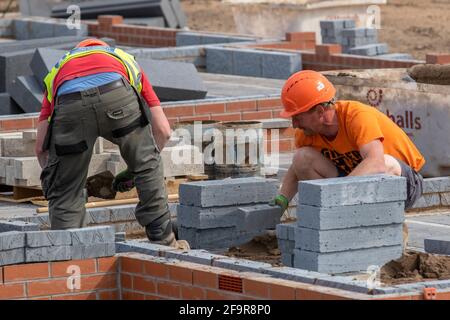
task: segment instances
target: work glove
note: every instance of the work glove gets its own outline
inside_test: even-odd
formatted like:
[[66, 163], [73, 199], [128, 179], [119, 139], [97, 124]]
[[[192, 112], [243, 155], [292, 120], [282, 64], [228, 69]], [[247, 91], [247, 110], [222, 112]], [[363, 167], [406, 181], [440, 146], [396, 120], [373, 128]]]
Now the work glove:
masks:
[[269, 204], [269, 205], [274, 206], [279, 206], [282, 210], [282, 215], [286, 211], [289, 205], [289, 200], [284, 196], [280, 194], [281, 195], [277, 195]]
[[113, 189], [117, 192], [125, 192], [129, 191], [135, 187], [134, 179], [134, 175], [127, 169], [123, 171], [116, 175], [112, 183]]

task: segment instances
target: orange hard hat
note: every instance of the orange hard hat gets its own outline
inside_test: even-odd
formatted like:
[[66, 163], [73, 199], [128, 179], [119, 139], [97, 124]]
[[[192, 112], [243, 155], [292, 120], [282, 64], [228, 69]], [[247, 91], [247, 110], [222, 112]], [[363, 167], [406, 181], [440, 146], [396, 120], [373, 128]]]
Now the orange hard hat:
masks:
[[108, 46], [106, 47], [110, 46], [105, 42], [101, 40], [93, 38], [89, 38], [82, 41], [76, 46], [78, 48], [92, 46]]
[[331, 101], [334, 97], [336, 93], [336, 90], [329, 80], [324, 76], [318, 72], [309, 70], [304, 70], [294, 74], [287, 80], [282, 89], [281, 98], [284, 109], [280, 114], [281, 117], [288, 118], [307, 111], [318, 104]]

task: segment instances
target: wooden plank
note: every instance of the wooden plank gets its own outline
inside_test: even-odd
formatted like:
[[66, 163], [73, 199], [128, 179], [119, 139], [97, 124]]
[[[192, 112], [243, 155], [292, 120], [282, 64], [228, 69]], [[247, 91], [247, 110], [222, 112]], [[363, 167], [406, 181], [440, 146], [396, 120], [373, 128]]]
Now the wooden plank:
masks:
[[13, 189], [13, 198], [16, 200], [20, 200], [29, 198], [42, 197], [43, 195], [42, 190], [36, 188], [20, 187], [14, 186]]

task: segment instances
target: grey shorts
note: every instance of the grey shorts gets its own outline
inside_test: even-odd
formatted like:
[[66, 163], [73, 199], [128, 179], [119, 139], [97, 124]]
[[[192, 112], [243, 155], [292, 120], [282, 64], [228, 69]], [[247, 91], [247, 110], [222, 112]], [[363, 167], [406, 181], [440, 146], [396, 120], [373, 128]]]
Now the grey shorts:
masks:
[[401, 167], [401, 176], [406, 178], [407, 182], [407, 198], [405, 204], [405, 210], [410, 209], [418, 199], [422, 196], [423, 190], [423, 178], [421, 174], [417, 172], [404, 162], [398, 159], [397, 160]]

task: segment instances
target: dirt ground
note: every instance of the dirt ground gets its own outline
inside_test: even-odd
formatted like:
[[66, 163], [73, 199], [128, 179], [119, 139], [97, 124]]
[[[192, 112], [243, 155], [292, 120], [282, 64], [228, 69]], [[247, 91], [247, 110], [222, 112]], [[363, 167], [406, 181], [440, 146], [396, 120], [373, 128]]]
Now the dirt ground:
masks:
[[[442, 53], [450, 52], [450, 26], [448, 22], [450, 18], [450, 0], [423, 0], [419, 1], [409, 0], [388, 0], [388, 4], [382, 8], [381, 27], [379, 41], [388, 43], [391, 53], [398, 52], [409, 53], [418, 59], [424, 59], [426, 54], [431, 52]], [[182, 0], [182, 5], [188, 18], [189, 29], [198, 30], [228, 32], [232, 33], [236, 31], [233, 15], [230, 8], [219, 0]]]

